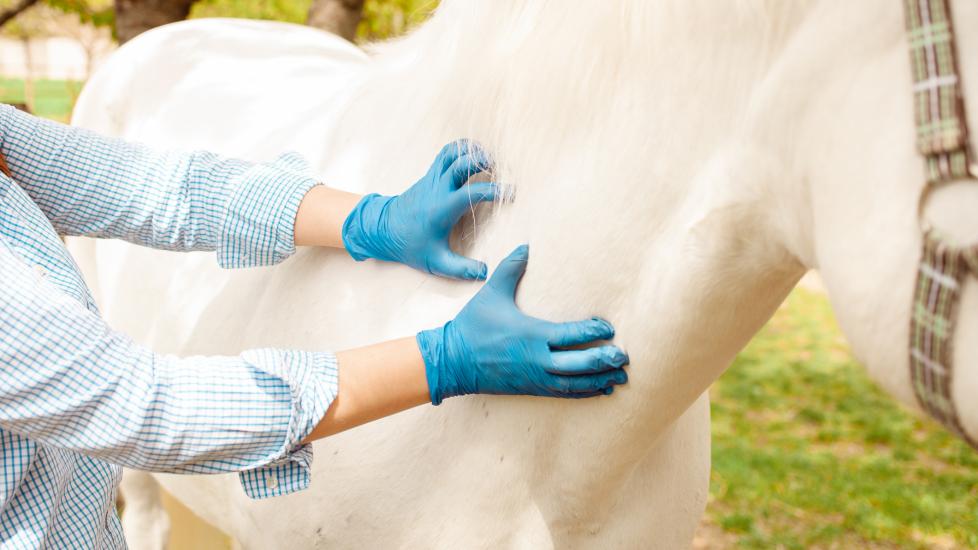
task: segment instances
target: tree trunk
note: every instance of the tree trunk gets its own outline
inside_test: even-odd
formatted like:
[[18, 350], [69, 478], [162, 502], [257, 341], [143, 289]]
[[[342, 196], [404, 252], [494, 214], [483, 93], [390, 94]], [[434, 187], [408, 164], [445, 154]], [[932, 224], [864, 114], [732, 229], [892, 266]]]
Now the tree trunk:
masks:
[[195, 0], [115, 0], [115, 27], [117, 38], [120, 44], [147, 30], [166, 24], [183, 20], [188, 16], [191, 7]]
[[313, 0], [307, 16], [307, 25], [321, 29], [338, 35], [352, 42], [355, 38], [357, 26], [361, 19], [364, 0]]
[[36, 111], [35, 100], [34, 71], [34, 58], [32, 48], [32, 41], [28, 36], [21, 37], [25, 59], [24, 96], [24, 102], [27, 107], [29, 113]]

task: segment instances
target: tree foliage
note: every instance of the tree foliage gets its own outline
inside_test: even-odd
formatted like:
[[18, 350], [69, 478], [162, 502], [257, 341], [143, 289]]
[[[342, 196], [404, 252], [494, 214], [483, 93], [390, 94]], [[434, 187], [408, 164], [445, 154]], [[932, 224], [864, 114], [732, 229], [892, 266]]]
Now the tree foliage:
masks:
[[[69, 19], [86, 25], [103, 26], [112, 26], [114, 19], [111, 0], [40, 0], [22, 11], [0, 28], [5, 35], [21, 39], [36, 38], [52, 34]], [[23, 2], [19, 0], [0, 0], [0, 12], [12, 9]]]
[[[363, 11], [363, 17], [357, 29], [357, 41], [379, 40], [403, 34], [426, 19], [438, 5], [438, 0], [365, 0]], [[301, 24], [305, 23], [312, 0], [197, 0], [192, 7], [189, 18], [222, 17], [275, 20]], [[115, 12], [112, 0], [41, 0], [38, 4], [44, 4], [65, 13], [77, 15], [82, 23], [110, 27], [115, 26]], [[0, 12], [17, 4], [21, 0], [0, 0]], [[16, 19], [2, 29], [9, 33], [8, 27], [15, 23]]]
[[274, 20], [304, 24], [311, 0], [198, 0], [192, 8], [190, 18], [213, 17], [221, 17]]
[[[438, 0], [367, 0], [364, 5], [363, 16], [357, 32], [359, 40], [371, 40], [384, 39], [402, 34], [426, 19], [438, 5]], [[198, 0], [191, 12], [191, 18], [208, 17], [226, 17], [275, 20], [304, 24], [312, 0]]]
[[367, 0], [364, 6], [363, 18], [358, 29], [358, 37], [362, 40], [370, 40], [385, 39], [402, 34], [424, 21], [434, 10], [438, 4], [438, 0]]
[[46, 4], [56, 9], [65, 13], [77, 15], [82, 23], [91, 24], [98, 27], [107, 26], [112, 26], [114, 23], [114, 12], [113, 5], [111, 0], [43, 0]]

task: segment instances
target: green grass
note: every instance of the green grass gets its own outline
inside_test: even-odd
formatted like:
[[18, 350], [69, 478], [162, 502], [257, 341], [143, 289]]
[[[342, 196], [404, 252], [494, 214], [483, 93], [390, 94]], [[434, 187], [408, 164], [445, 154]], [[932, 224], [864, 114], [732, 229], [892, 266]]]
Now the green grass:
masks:
[[[72, 108], [76, 99], [82, 88], [82, 83], [77, 81], [53, 80], [37, 80], [34, 84], [34, 96], [32, 109], [35, 114], [63, 122], [67, 122], [70, 118]], [[23, 80], [0, 77], [0, 103], [25, 103], [25, 85]]]
[[713, 421], [713, 466], [708, 521], [732, 536], [741, 548], [932, 548], [978, 548], [978, 454], [929, 421], [908, 413], [872, 383], [862, 368], [853, 361], [824, 296], [798, 288], [711, 390]]

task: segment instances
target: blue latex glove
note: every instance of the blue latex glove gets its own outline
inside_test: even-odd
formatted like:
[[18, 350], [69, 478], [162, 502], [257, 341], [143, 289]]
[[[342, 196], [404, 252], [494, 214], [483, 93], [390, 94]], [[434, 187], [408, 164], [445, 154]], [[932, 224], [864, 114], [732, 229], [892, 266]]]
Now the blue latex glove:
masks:
[[490, 168], [489, 157], [477, 144], [464, 140], [445, 145], [424, 177], [401, 195], [395, 196], [368, 195], [363, 198], [345, 220], [342, 231], [344, 246], [354, 259], [360, 261], [371, 258], [402, 263], [428, 273], [463, 279], [485, 279], [487, 270], [484, 263], [458, 255], [450, 249], [448, 239], [452, 230], [462, 215], [477, 203], [494, 200], [498, 187], [492, 183], [475, 183], [464, 185], [469, 177]]
[[431, 402], [437, 406], [444, 398], [468, 394], [494, 394], [529, 395], [580, 398], [612, 393], [614, 385], [627, 383], [627, 375], [622, 367], [628, 363], [628, 356], [618, 347], [609, 345], [573, 350], [561, 349], [611, 338], [615, 329], [607, 322], [598, 318], [573, 323], [555, 323], [527, 316], [518, 309], [514, 300], [517, 285], [526, 268], [529, 248], [524, 244], [503, 260], [488, 282], [461, 311], [456, 318], [439, 328], [421, 332], [416, 338], [425, 363]]

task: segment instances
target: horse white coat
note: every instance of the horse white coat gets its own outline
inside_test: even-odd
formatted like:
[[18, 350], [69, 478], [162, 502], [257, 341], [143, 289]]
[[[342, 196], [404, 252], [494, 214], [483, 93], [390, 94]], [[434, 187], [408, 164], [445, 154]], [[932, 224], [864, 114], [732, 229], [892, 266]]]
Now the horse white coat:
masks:
[[[494, 264], [518, 243], [529, 242], [532, 257], [517, 300], [528, 313], [557, 320], [600, 314], [613, 321], [632, 359], [631, 382], [610, 397], [577, 402], [511, 397], [466, 397], [410, 411], [316, 443], [313, 486], [301, 494], [260, 502], [247, 500], [234, 477], [155, 476], [175, 496], [248, 548], [677, 548], [688, 546], [706, 501], [709, 471], [709, 415], [705, 390], [771, 314], [806, 269], [819, 269], [853, 350], [882, 385], [904, 402], [913, 403], [905, 357], [910, 303], [919, 245], [916, 214], [924, 167], [915, 151], [909, 70], [901, 7], [897, 0], [833, 1], [586, 0], [575, 2], [513, 0], [447, 0], [419, 31], [366, 55], [341, 40], [304, 27], [264, 22], [202, 20], [158, 28], [125, 45], [91, 80], [78, 102], [76, 124], [162, 146], [204, 148], [259, 160], [290, 149], [302, 153], [325, 183], [350, 190], [398, 193], [421, 175], [441, 145], [463, 135], [481, 141], [498, 157], [497, 180], [517, 187], [517, 200], [468, 225], [465, 252]], [[308, 249], [276, 268], [222, 272], [209, 254], [179, 255], [102, 242], [74, 244], [109, 323], [161, 352], [232, 353], [258, 345], [338, 350], [416, 332], [452, 317], [479, 285], [438, 280], [395, 265], [356, 264], [343, 253]], [[963, 368], [978, 363], [978, 284], [966, 287], [955, 352], [961, 374], [954, 389], [967, 429], [978, 432], [978, 369]], [[972, 129], [978, 121], [978, 4], [952, 1]], [[978, 193], [955, 188], [931, 200], [930, 216], [962, 235], [977, 236]], [[129, 534], [133, 548], [153, 547], [155, 533], [145, 526]], [[132, 511], [129, 524], [151, 517]]]

